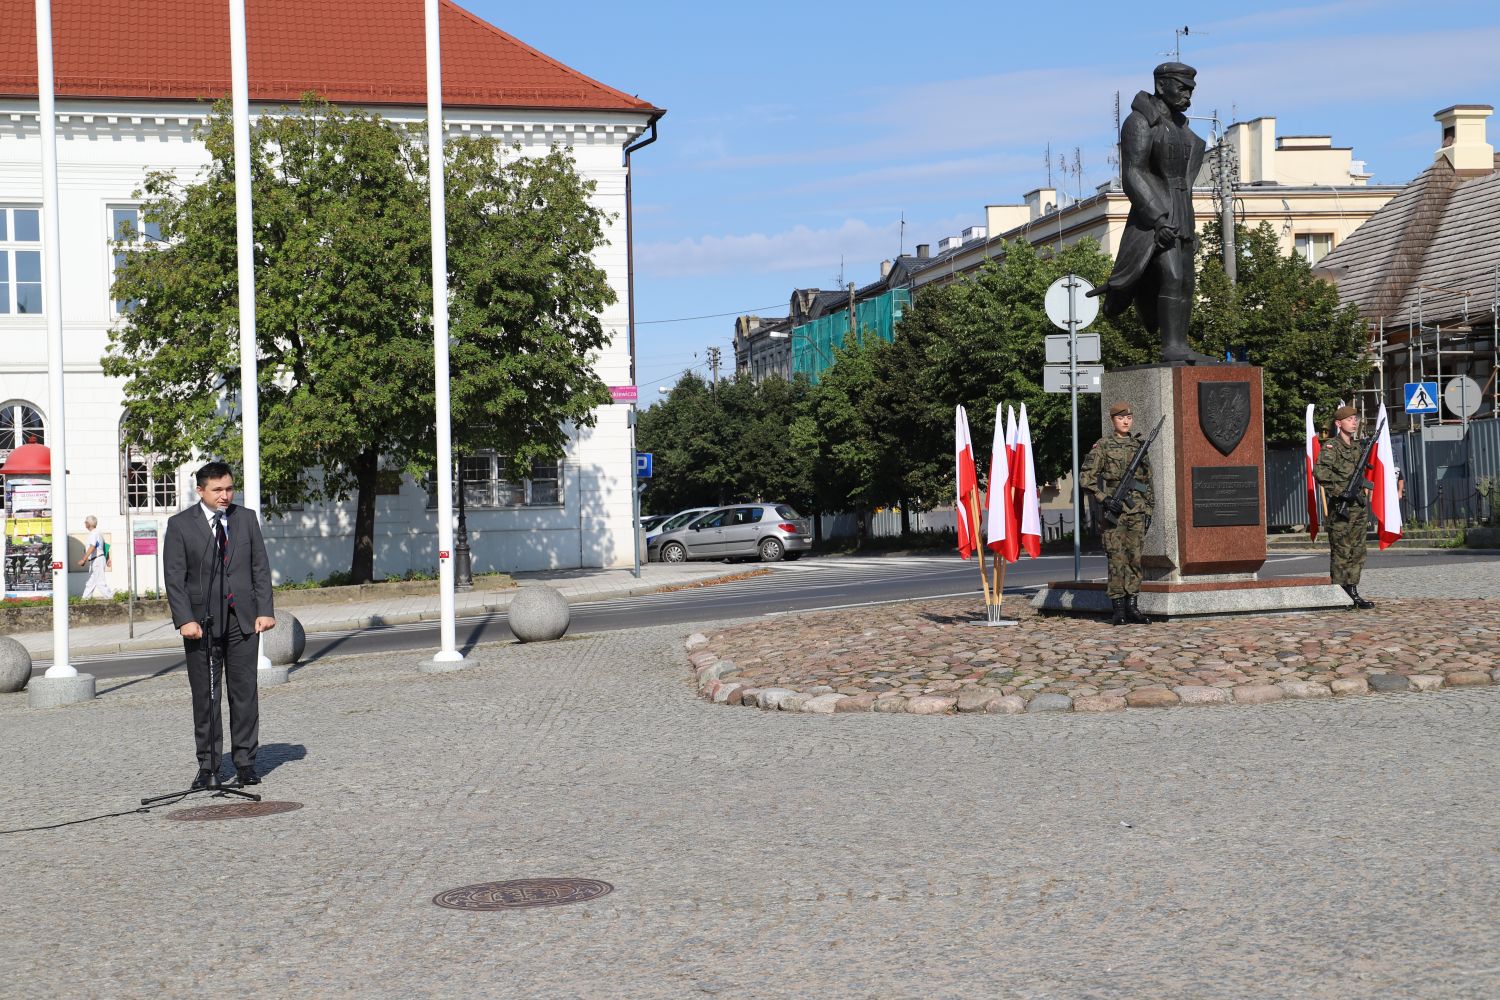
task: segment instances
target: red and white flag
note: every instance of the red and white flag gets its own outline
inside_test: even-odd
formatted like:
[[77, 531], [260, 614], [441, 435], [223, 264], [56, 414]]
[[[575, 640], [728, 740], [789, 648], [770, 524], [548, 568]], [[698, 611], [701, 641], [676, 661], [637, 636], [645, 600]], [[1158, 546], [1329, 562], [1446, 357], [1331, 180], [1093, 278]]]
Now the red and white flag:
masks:
[[955, 511], [959, 553], [965, 560], [978, 550], [980, 542], [978, 534], [979, 526], [973, 516], [977, 509], [978, 489], [973, 447], [965, 408], [960, 404], [955, 411], [956, 500]]
[[1374, 485], [1371, 506], [1378, 528], [1379, 549], [1384, 549], [1398, 540], [1402, 534], [1402, 518], [1399, 499], [1399, 490], [1384, 402], [1381, 402], [1376, 425], [1380, 427], [1380, 434], [1369, 464], [1370, 480]]
[[1026, 408], [1024, 402], [1021, 406], [1015, 446], [1015, 466], [1020, 472], [1013, 485], [1019, 529], [1020, 544], [1032, 559], [1038, 558], [1040, 554], [1042, 529], [1040, 517], [1039, 498], [1034, 466], [1034, 456]]
[[[1014, 407], [1007, 406], [1004, 427], [1004, 456], [1007, 467], [1007, 488], [1003, 495], [1004, 505], [999, 515], [1004, 520], [1005, 530], [1002, 544], [995, 548], [1001, 558], [1008, 562], [1014, 562], [1019, 558], [1020, 544], [1019, 524], [1014, 499], [1014, 491], [1018, 483], [1018, 471], [1015, 460], [1016, 424]], [[999, 410], [997, 406], [997, 422], [999, 419]], [[991, 517], [997, 517], [992, 511]]]
[[1314, 404], [1309, 403], [1306, 412], [1305, 469], [1307, 489], [1306, 499], [1307, 525], [1311, 540], [1316, 540], [1320, 525], [1320, 507], [1318, 497], [1318, 487], [1313, 475], [1313, 471], [1320, 454], [1321, 446], [1315, 427], [1314, 416]]
[[1008, 542], [1015, 534], [1007, 513], [1011, 510], [1010, 496], [1011, 492], [1009, 451], [1007, 445], [1006, 431], [1002, 417], [1003, 404], [997, 404], [996, 411], [987, 499], [986, 546], [1006, 559], [1005, 550]]

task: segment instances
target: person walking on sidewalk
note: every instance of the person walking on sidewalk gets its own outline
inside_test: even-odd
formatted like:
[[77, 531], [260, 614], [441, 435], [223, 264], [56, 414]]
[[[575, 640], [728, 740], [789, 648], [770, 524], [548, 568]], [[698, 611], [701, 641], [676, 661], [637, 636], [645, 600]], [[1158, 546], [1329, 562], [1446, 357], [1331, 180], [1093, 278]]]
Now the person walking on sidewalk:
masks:
[[1108, 564], [1107, 594], [1112, 604], [1112, 625], [1149, 624], [1151, 620], [1139, 610], [1137, 602], [1141, 579], [1141, 561], [1145, 535], [1154, 512], [1154, 498], [1149, 461], [1143, 458], [1135, 470], [1132, 485], [1122, 499], [1114, 496], [1131, 461], [1144, 442], [1139, 434], [1132, 433], [1133, 415], [1129, 404], [1122, 401], [1113, 404], [1109, 411], [1114, 432], [1094, 443], [1080, 472], [1081, 483], [1117, 521], [1113, 526], [1106, 525], [1100, 533]]
[[[1375, 604], [1359, 594], [1358, 587], [1366, 557], [1366, 538], [1368, 530], [1368, 497], [1362, 488], [1346, 507], [1344, 517], [1330, 516], [1325, 519], [1330, 546], [1330, 575], [1333, 583], [1341, 587], [1352, 599], [1354, 609], [1372, 609]], [[1337, 409], [1334, 414], [1336, 433], [1324, 443], [1313, 471], [1314, 478], [1330, 498], [1345, 491], [1356, 473], [1356, 469], [1364, 450], [1356, 438], [1359, 420], [1355, 407], [1346, 405]], [[1362, 477], [1366, 470], [1358, 470]]]
[[258, 746], [258, 634], [275, 627], [272, 584], [268, 558], [256, 512], [233, 504], [234, 482], [229, 465], [214, 460], [196, 472], [198, 502], [168, 519], [162, 554], [164, 581], [173, 621], [182, 636], [193, 703], [195, 741], [199, 771], [191, 786], [196, 790], [215, 783], [224, 744], [218, 703], [222, 672], [229, 703], [233, 757], [240, 785], [259, 784], [255, 763]]
[[107, 581], [106, 571], [112, 568], [112, 559], [107, 545], [97, 527], [97, 518], [90, 514], [84, 521], [88, 534], [85, 544], [85, 554], [78, 566], [88, 568], [88, 575], [82, 597], [86, 600], [96, 598], [107, 600], [113, 598], [113, 592]]

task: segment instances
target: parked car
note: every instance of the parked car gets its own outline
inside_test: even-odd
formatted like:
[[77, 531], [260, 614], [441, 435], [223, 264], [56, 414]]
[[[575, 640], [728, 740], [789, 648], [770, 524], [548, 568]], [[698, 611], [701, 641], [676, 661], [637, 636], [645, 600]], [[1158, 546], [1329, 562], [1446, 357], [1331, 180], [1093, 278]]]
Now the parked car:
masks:
[[712, 507], [696, 507], [686, 509], [668, 516], [653, 528], [646, 531], [647, 562], [654, 561], [656, 557], [653, 553], [652, 542], [663, 533], [684, 526], [691, 520], [700, 515], [716, 509]]
[[691, 559], [724, 559], [742, 557], [757, 557], [765, 563], [798, 558], [812, 547], [811, 523], [788, 504], [736, 504], [715, 509], [689, 520], [685, 525], [659, 534], [648, 540], [648, 557], [670, 563], [681, 562]]
[[640, 520], [640, 528], [649, 535], [659, 525], [670, 518], [673, 515], [667, 514], [655, 515], [643, 516]]

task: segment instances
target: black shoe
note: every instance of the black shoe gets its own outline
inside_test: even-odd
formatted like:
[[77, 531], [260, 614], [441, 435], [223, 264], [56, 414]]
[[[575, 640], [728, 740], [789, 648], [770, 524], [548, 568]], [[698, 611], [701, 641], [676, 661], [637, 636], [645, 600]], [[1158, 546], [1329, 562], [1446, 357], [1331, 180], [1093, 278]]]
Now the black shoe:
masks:
[[207, 768], [200, 768], [190, 787], [191, 790], [199, 790], [214, 787], [217, 783], [217, 775], [215, 771]]
[[1111, 598], [1111, 602], [1113, 610], [1111, 621], [1111, 626], [1121, 626], [1126, 624], [1126, 608], [1127, 598], [1123, 597]]
[[238, 767], [236, 770], [238, 781], [241, 786], [256, 785], [260, 783], [260, 779], [257, 774], [254, 767]]
[[1126, 596], [1126, 621], [1131, 624], [1151, 624], [1151, 619], [1138, 609], [1138, 594], [1132, 594]]
[[1343, 588], [1353, 601], [1354, 608], [1362, 610], [1372, 609], [1375, 603], [1364, 598], [1358, 593], [1357, 585], [1343, 585]]

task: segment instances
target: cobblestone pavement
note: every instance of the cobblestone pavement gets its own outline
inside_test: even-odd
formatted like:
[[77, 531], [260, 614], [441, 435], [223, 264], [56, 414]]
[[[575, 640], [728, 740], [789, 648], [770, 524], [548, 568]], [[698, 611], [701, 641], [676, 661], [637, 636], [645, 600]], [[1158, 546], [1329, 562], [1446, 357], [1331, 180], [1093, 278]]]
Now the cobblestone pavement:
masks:
[[[323, 660], [262, 695], [264, 794], [305, 804], [296, 813], [224, 823], [185, 823], [140, 813], [0, 840], [0, 995], [7, 997], [624, 997], [1490, 998], [1500, 994], [1493, 928], [1500, 877], [1500, 688], [1199, 710], [1007, 718], [759, 713], [706, 704], [687, 686], [682, 627], [662, 627], [527, 646], [486, 646], [461, 673], [420, 675], [410, 655]], [[127, 809], [141, 796], [180, 787], [192, 774], [189, 704], [180, 677], [106, 683], [95, 702], [47, 711], [26, 709], [23, 695], [0, 695], [0, 827], [8, 829]], [[604, 878], [615, 891], [590, 903], [520, 912], [466, 913], [435, 908], [433, 894], [476, 881], [562, 875]]]
[[1396, 594], [1500, 594], [1500, 561], [1466, 564], [1461, 577], [1446, 566], [1372, 574], [1366, 590], [1380, 599], [1372, 611], [1225, 617], [1116, 628], [1103, 619], [1037, 615], [1022, 599], [1010, 598], [1006, 610], [1020, 625], [993, 629], [973, 627], [983, 617], [982, 604], [972, 598], [866, 607], [735, 624], [690, 641], [695, 680], [704, 698], [733, 705], [809, 712], [1016, 713], [1048, 711], [1104, 712], [1194, 704], [1262, 703], [1287, 698], [1313, 698], [1500, 683], [1500, 601], [1474, 596], [1392, 596]]

